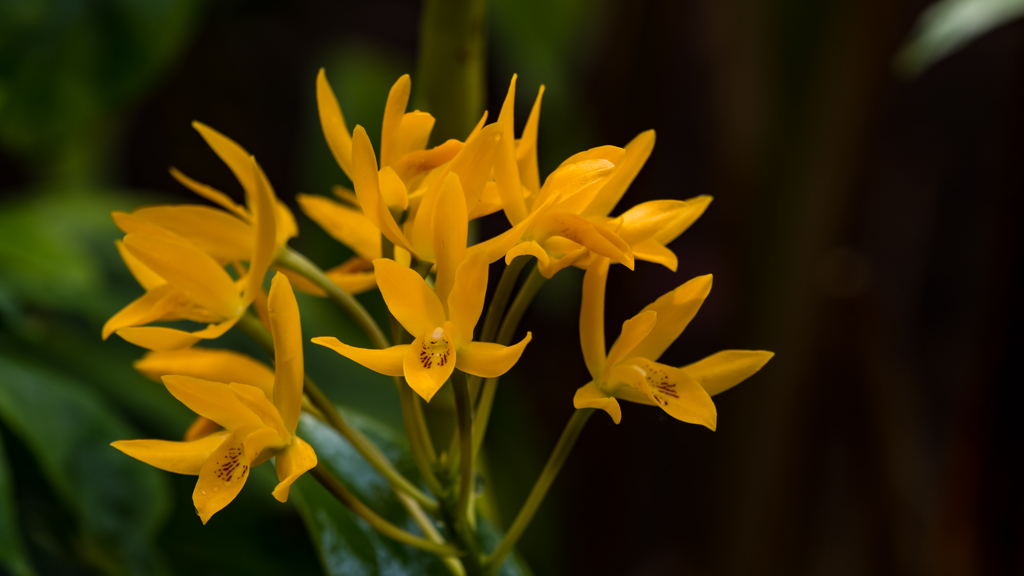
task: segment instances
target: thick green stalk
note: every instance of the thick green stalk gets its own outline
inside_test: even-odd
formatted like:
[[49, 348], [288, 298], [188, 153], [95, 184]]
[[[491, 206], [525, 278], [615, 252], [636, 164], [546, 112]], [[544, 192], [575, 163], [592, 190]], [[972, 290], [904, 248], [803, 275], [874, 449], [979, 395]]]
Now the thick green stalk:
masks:
[[545, 497], [547, 492], [569, 455], [584, 426], [594, 410], [589, 408], [575, 411], [564, 429], [558, 442], [523, 506], [520, 510], [508, 531], [498, 546], [484, 561], [484, 573], [490, 575], [496, 573], [530, 522]]
[[416, 536], [397, 527], [378, 515], [354, 496], [342, 483], [329, 472], [323, 464], [319, 464], [309, 473], [315, 478], [339, 501], [368, 523], [377, 531], [383, 535], [402, 543], [445, 557], [457, 556], [462, 554], [452, 546], [438, 543]]
[[414, 86], [416, 90], [416, 107], [430, 112], [437, 119], [432, 133], [436, 143], [450, 138], [465, 139], [484, 111], [485, 101], [485, 0], [427, 0], [423, 3], [420, 26], [419, 58]]
[[[499, 344], [508, 345], [511, 341], [524, 314], [546, 280], [536, 266], [524, 282], [503, 320], [495, 341]], [[477, 406], [473, 447], [474, 451], [479, 449], [486, 431], [496, 389], [499, 378], [489, 378], [484, 383], [480, 400]]]
[[464, 524], [469, 521], [471, 498], [474, 488], [474, 470], [472, 444], [473, 435], [472, 408], [470, 404], [466, 375], [459, 370], [455, 370], [452, 374], [451, 379], [454, 391], [457, 416], [457, 434], [459, 439], [460, 453], [459, 478], [459, 488], [455, 519], [457, 523]]
[[[425, 494], [399, 472], [372, 441], [345, 421], [336, 408], [310, 378], [306, 375], [304, 383], [304, 392], [311, 405], [316, 408], [327, 423], [349, 441], [361, 456], [386, 478], [396, 491], [406, 494], [421, 506], [434, 513], [438, 510], [437, 502]], [[251, 338], [273, 357], [274, 351], [272, 336], [251, 312], [246, 312], [236, 326]]]

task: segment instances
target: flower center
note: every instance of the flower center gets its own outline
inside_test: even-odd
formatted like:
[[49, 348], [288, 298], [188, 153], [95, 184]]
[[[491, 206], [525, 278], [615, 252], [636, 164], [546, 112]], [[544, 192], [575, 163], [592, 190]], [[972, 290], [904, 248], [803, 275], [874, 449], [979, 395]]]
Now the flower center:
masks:
[[648, 365], [647, 370], [643, 369], [638, 366], [632, 366], [644, 376], [651, 391], [654, 400], [661, 405], [667, 405], [668, 401], [662, 396], [668, 396], [677, 399], [679, 398], [676, 388], [677, 384], [671, 381], [667, 372], [653, 365]]
[[424, 369], [429, 369], [435, 364], [438, 366], [445, 366], [449, 360], [450, 353], [449, 349], [448, 340], [442, 327], [437, 327], [431, 334], [423, 339], [419, 359]]

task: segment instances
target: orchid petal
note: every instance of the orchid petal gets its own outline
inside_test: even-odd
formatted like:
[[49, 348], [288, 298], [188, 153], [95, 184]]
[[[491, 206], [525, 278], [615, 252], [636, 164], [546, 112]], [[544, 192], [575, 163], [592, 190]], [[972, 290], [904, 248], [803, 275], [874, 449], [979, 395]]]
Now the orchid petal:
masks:
[[310, 340], [314, 343], [331, 349], [345, 357], [365, 367], [382, 374], [395, 377], [403, 375], [403, 361], [411, 345], [398, 345], [383, 349], [367, 349], [350, 346], [341, 342], [335, 337], [317, 337]]
[[225, 431], [206, 436], [197, 440], [183, 442], [159, 440], [130, 440], [113, 442], [111, 446], [131, 457], [162, 470], [178, 474], [193, 475], [198, 475], [203, 465], [230, 433]]

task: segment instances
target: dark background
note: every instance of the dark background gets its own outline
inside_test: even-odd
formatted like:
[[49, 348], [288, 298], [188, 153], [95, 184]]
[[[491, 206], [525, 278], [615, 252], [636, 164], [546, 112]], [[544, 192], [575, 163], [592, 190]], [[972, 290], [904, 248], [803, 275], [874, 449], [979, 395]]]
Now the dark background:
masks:
[[[517, 126], [521, 129], [540, 83], [546, 84], [538, 141], [542, 176], [574, 152], [604, 144], [623, 145], [644, 129], [657, 130], [656, 149], [617, 211], [646, 200], [714, 195], [708, 212], [672, 245], [680, 260], [678, 273], [641, 262], [634, 273], [614, 266], [608, 288], [608, 336], [648, 302], [694, 276], [713, 273], [714, 289], [695, 321], [662, 359], [678, 366], [726, 348], [771, 349], [777, 355], [757, 376], [717, 398], [718, 432], [680, 423], [652, 408], [627, 404], [620, 426], [596, 413], [519, 549], [537, 574], [1011, 574], [1024, 572], [1022, 437], [1014, 391], [1020, 386], [1020, 216], [1024, 183], [1024, 22], [1002, 25], [915, 74], [897, 60], [927, 2], [886, 0], [638, 1], [496, 1], [488, 5], [488, 109], [496, 114], [513, 72], [518, 73]], [[299, 220], [300, 234], [291, 244], [325, 268], [341, 262], [345, 252], [299, 213], [294, 193], [325, 193], [343, 178], [323, 141], [315, 108], [314, 75], [325, 66], [350, 126], [363, 123], [376, 143], [386, 90], [401, 73], [414, 73], [419, 11], [417, 2], [155, 2], [144, 7], [115, 2], [8, 4], [0, 31], [0, 209], [9, 219], [46, 197], [73, 220], [159, 201], [195, 202], [166, 172], [169, 165], [240, 198], [240, 189], [188, 124], [198, 118], [252, 151]], [[522, 363], [502, 382], [486, 447], [488, 467], [505, 523], [513, 517], [572, 410], [572, 393], [588, 379], [578, 344], [579, 270], [571, 269], [547, 284], [521, 325], [535, 334]], [[37, 230], [0, 232], [0, 296], [5, 344], [23, 351], [51, 346], [54, 327], [68, 323], [97, 339], [101, 322], [139, 292], [116, 262], [114, 225], [97, 216], [61, 273], [68, 298], [44, 296], [11, 256], [36, 236], [49, 237], [57, 252], [80, 237], [43, 216]], [[310, 370], [338, 399], [394, 425], [400, 423], [396, 394], [362, 372], [349, 374], [336, 357], [309, 347]], [[25, 448], [2, 426], [19, 510], [39, 572], [47, 574], [46, 547], [34, 537], [50, 517], [34, 508], [49, 498]], [[278, 525], [304, 566], [316, 566], [295, 513], [278, 510], [258, 519]], [[162, 533], [201, 546], [217, 539], [217, 528], [200, 526], [186, 509]], [[113, 340], [102, 346], [122, 373], [139, 351]], [[330, 319], [303, 323], [310, 336], [326, 334], [341, 317], [329, 311]], [[126, 417], [151, 435], [173, 429], [177, 412], [163, 424]], [[173, 508], [187, 508], [188, 483], [175, 481]], [[483, 221], [484, 234], [502, 229], [500, 216]], [[88, 289], [97, 295], [86, 306], [75, 294]], [[92, 259], [98, 272], [74, 267]]]

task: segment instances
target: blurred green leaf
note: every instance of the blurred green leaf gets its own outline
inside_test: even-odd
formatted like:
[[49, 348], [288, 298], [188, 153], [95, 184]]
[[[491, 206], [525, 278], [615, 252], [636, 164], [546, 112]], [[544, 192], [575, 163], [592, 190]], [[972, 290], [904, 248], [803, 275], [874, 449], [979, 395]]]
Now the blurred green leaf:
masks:
[[[309, 475], [302, 477], [293, 487], [293, 497], [321, 556], [325, 571], [329, 576], [376, 575], [446, 575], [450, 574], [437, 557], [398, 543], [380, 535], [340, 504]], [[324, 464], [363, 502], [391, 522], [414, 534], [422, 534], [396, 499], [386, 481], [363, 460], [347, 441], [326, 425], [307, 415], [303, 415], [297, 434], [313, 446], [320, 462]], [[416, 479], [416, 472], [404, 436], [365, 416], [345, 412], [346, 419], [374, 441], [404, 475]], [[510, 558], [498, 573], [504, 576], [520, 576], [530, 573], [517, 558]], [[485, 549], [494, 549], [500, 536], [495, 530], [481, 520], [480, 533]]]
[[194, 0], [153, 0], [145, 2], [130, 0], [97, 0], [86, 2], [63, 0], [11, 0], [0, 3], [0, 145], [29, 154], [59, 145], [73, 135], [95, 130], [105, 114], [127, 103], [153, 82], [190, 36], [199, 3]]
[[35, 574], [26, 555], [17, 520], [14, 500], [12, 496], [13, 490], [7, 457], [4, 449], [2, 436], [0, 436], [0, 567], [9, 572], [14, 576], [31, 576]]
[[78, 524], [78, 552], [82, 560], [108, 574], [136, 574], [145, 575], [166, 573], [164, 562], [154, 544], [155, 536], [167, 516], [169, 487], [161, 472], [124, 456], [108, 446], [111, 441], [135, 437], [134, 431], [92, 393], [74, 381], [54, 372], [0, 356], [0, 417], [30, 450], [53, 489], [74, 514]]
[[973, 40], [1000, 26], [1024, 15], [1024, 0], [942, 0], [930, 6], [921, 15], [910, 38], [897, 56], [896, 66], [901, 73], [910, 76], [919, 74], [943, 58], [963, 48]]

